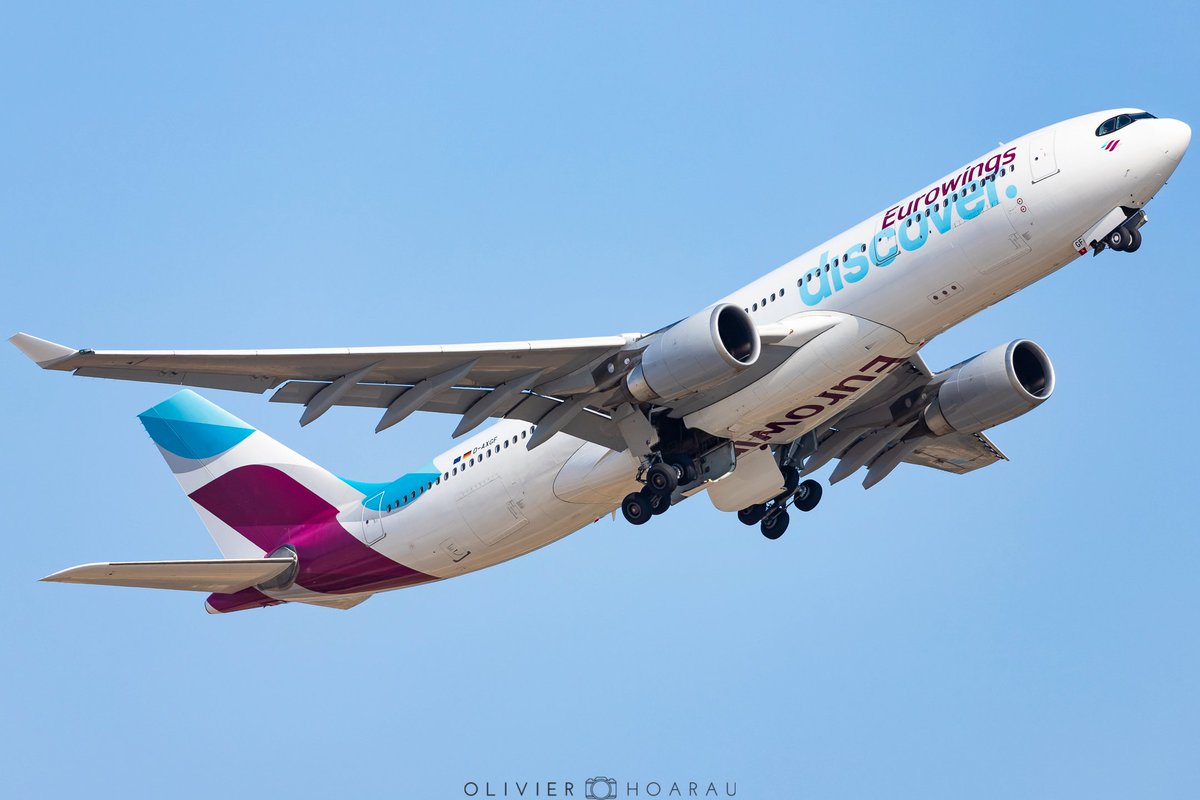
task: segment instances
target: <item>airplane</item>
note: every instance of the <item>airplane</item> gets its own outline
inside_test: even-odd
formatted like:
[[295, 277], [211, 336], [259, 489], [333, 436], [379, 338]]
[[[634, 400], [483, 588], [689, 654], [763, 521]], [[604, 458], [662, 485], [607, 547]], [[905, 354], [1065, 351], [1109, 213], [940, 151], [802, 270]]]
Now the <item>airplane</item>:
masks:
[[1129, 107], [1075, 117], [1000, 145], [694, 314], [651, 333], [523, 342], [322, 349], [202, 351], [78, 350], [18, 332], [10, 340], [41, 367], [82, 376], [258, 393], [274, 390], [269, 401], [303, 406], [299, 424], [308, 425], [336, 405], [382, 409], [377, 433], [420, 411], [459, 415], [456, 439], [494, 417], [500, 421], [391, 483], [369, 483], [337, 477], [186, 388], [139, 417], [218, 546], [223, 559], [87, 564], [57, 572], [43, 581], [208, 591], [207, 611], [221, 613], [293, 602], [349, 609], [376, 593], [477, 571], [543, 547], [617, 510], [637, 526], [699, 492], [772, 540], [788, 529], [791, 509], [810, 512], [822, 498], [822, 485], [809, 476], [835, 459], [830, 485], [865, 468], [864, 488], [875, 486], [903, 462], [961, 474], [1008, 459], [984, 432], [1032, 410], [1052, 396], [1056, 376], [1048, 354], [1029, 339], [1014, 339], [935, 374], [918, 353], [936, 335], [1086, 254], [1138, 251], [1148, 203], [1172, 175], [1191, 141], [1189, 125]]

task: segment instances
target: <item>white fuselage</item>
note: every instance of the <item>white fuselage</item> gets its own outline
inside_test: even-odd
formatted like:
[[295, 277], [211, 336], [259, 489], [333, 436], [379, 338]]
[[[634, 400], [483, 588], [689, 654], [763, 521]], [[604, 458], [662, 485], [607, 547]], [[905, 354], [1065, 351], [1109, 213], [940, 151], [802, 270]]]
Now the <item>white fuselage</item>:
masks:
[[[760, 327], [808, 312], [846, 316], [830, 337], [821, 336], [761, 379], [715, 403], [683, 412], [686, 425], [734, 440], [739, 450], [793, 441], [853, 403], [853, 397], [834, 408], [821, 394], [850, 376], [909, 357], [939, 333], [1073, 261], [1087, 245], [1078, 239], [1117, 206], [1139, 210], [1152, 198], [1177, 166], [1190, 137], [1186, 126], [1174, 120], [1143, 119], [1121, 131], [1119, 148], [1104, 149], [1094, 130], [1117, 110], [1068, 120], [1008, 142], [722, 299], [745, 308]], [[387, 557], [441, 579], [490, 566], [544, 546], [614, 511], [628, 492], [637, 490], [638, 459], [562, 433], [532, 451], [524, 447], [533, 426], [506, 419], [433, 460], [431, 486], [416, 500], [379, 513], [358, 505], [341, 513], [348, 526], [360, 525], [371, 545]]]

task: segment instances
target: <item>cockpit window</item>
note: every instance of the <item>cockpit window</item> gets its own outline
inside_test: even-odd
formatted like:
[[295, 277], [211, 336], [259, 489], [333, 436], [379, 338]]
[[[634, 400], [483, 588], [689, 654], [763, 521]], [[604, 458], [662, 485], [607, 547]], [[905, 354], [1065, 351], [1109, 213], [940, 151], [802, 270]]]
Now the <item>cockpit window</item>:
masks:
[[1130, 114], [1123, 114], [1110, 118], [1101, 124], [1096, 130], [1095, 136], [1105, 136], [1131, 124], [1135, 121], [1142, 119], [1153, 119], [1157, 117], [1147, 112], [1138, 112]]

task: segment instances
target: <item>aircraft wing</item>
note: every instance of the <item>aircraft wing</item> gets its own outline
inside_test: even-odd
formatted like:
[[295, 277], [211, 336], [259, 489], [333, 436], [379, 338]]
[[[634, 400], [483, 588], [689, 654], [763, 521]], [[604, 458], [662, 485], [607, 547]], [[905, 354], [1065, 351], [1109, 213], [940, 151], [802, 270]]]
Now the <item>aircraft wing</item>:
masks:
[[[385, 409], [375, 429], [380, 432], [419, 410], [461, 415], [454, 437], [467, 432], [491, 416], [518, 419], [538, 424], [530, 446], [537, 446], [559, 431], [618, 450], [624, 450], [629, 440], [616, 420], [630, 416], [616, 385], [650, 337], [635, 333], [589, 338], [453, 345], [269, 350], [79, 350], [19, 332], [9, 340], [41, 367], [91, 377], [141, 381], [259, 393], [274, 390], [270, 401], [305, 406], [299, 422], [308, 424], [336, 405]], [[713, 402], [778, 366], [795, 348], [831, 326], [823, 320], [798, 328], [778, 323], [759, 330], [764, 343], [781, 345], [770, 349], [751, 370], [703, 395], [702, 402]]]
[[78, 376], [120, 379], [259, 393], [293, 381], [332, 382], [353, 373], [364, 383], [406, 388], [455, 369], [453, 386], [491, 388], [535, 374], [539, 383], [549, 382], [621, 349], [641, 335], [515, 342], [422, 346], [253, 350], [78, 350], [18, 332], [9, 340], [43, 368], [73, 372]]
[[983, 434], [953, 433], [941, 436], [920, 435], [916, 415], [935, 394], [939, 381], [919, 355], [914, 355], [865, 393], [860, 401], [815, 434], [815, 450], [805, 463], [803, 473], [810, 474], [834, 459], [840, 460], [829, 479], [832, 484], [840, 481], [866, 465], [868, 470], [862, 486], [869, 488], [879, 482], [902, 462], [963, 474], [1008, 458]]
[[[270, 401], [305, 405], [300, 424], [308, 424], [336, 404], [387, 409], [376, 430], [384, 430], [418, 409], [464, 415], [456, 435], [466, 432], [488, 417], [509, 417], [536, 422], [563, 402], [555, 397], [590, 394], [596, 387], [592, 371], [606, 360], [632, 347], [642, 334], [537, 341], [421, 346], [256, 350], [79, 350], [19, 332], [9, 340], [43, 368], [71, 372], [78, 376], [130, 380], [258, 393], [276, 389]], [[602, 444], [625, 447], [607, 413], [600, 411], [603, 396], [589, 396], [590, 414], [578, 413], [560, 429]]]

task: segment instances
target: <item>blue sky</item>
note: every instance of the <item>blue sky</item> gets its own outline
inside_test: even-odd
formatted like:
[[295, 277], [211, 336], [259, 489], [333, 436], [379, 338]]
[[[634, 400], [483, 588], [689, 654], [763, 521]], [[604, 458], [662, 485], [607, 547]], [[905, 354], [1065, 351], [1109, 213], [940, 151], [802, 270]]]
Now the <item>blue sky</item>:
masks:
[[[641, 529], [605, 520], [528, 557], [465, 578], [376, 597], [348, 613], [294, 606], [210, 618], [199, 595], [37, 584], [36, 578], [70, 564], [100, 560], [213, 557], [218, 554], [134, 417], [171, 390], [40, 373], [11, 347], [0, 348], [6, 558], [0, 559], [4, 702], [0, 764], [10, 794], [211, 797], [218, 793], [460, 798], [467, 780], [737, 781], [738, 797], [1182, 797], [1200, 793], [1200, 653], [1194, 397], [1196, 157], [1193, 153], [1153, 205], [1141, 252], [1084, 259], [940, 337], [925, 352], [936, 368], [1022, 335], [1042, 343], [1059, 370], [1055, 398], [992, 436], [1013, 460], [964, 478], [905, 467], [867, 494], [848, 480], [773, 544], [699, 498]], [[699, 308], [1004, 140], [1075, 114], [1128, 104], [1200, 124], [1194, 3], [947, 5], [482, 4], [30, 5], [8, 7], [0, 28], [1, 210], [4, 335], [20, 329], [80, 347], [246, 347], [402, 344], [581, 336], [653, 329]], [[375, 436], [375, 413], [341, 409], [300, 430], [297, 411], [253, 395], [206, 395], [341, 475], [384, 481], [447, 448], [454, 419], [422, 415]]]

